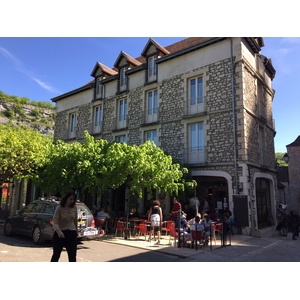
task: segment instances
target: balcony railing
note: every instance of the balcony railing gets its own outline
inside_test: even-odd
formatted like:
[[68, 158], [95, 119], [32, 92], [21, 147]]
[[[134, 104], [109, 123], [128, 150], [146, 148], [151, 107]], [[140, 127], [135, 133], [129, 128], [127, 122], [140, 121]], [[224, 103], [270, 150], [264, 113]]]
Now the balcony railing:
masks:
[[127, 128], [128, 124], [128, 116], [126, 115], [122, 117], [120, 121], [120, 118], [118, 117], [113, 119], [113, 130], [119, 130]]
[[95, 124], [95, 123], [90, 124], [89, 128], [89, 132], [91, 135], [95, 135], [100, 134], [102, 133], [102, 129], [103, 123], [102, 121], [100, 122], [96, 125]]
[[193, 164], [203, 164], [207, 162], [207, 148], [204, 146], [196, 146], [198, 147], [185, 148], [184, 151], [183, 161], [184, 163]]
[[155, 123], [153, 122], [158, 122], [159, 118], [159, 113], [158, 108], [152, 108], [154, 109], [143, 111], [141, 113], [141, 123], [142, 125], [146, 124]]
[[204, 113], [206, 110], [206, 96], [201, 96], [203, 97], [192, 99], [188, 99], [187, 103], [184, 108], [184, 114], [185, 116], [197, 114]]

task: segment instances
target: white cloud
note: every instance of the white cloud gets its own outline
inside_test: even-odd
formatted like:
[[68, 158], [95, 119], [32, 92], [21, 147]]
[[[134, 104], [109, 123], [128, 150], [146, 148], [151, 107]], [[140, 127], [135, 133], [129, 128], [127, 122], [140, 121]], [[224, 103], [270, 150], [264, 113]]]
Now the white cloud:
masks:
[[20, 72], [24, 74], [39, 85], [41, 87], [51, 92], [59, 92], [59, 91], [55, 89], [55, 88], [39, 79], [34, 75], [32, 71], [31, 71], [16, 57], [6, 49], [2, 47], [0, 47], [0, 54], [1, 54], [7, 59], [13, 62], [14, 66], [15, 69]]

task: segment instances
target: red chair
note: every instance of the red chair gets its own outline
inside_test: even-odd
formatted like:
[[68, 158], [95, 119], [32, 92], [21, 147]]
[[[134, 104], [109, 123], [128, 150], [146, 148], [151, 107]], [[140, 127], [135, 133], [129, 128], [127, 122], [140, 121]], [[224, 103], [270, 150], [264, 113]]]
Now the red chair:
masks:
[[174, 223], [174, 221], [167, 221], [163, 222], [164, 225], [163, 226], [161, 230], [162, 230], [162, 234], [164, 231], [166, 236], [169, 232], [170, 234], [170, 228], [172, 223]]
[[199, 231], [191, 230], [191, 243], [190, 247], [191, 249], [195, 242], [195, 247], [197, 251], [198, 242], [199, 242], [200, 246], [200, 248], [203, 244], [203, 236], [202, 231]]
[[95, 227], [98, 229], [102, 229], [102, 228], [104, 224], [103, 223], [103, 219], [98, 217], [95, 217], [94, 219], [95, 223]]
[[175, 248], [177, 244], [178, 235], [178, 231], [177, 233], [175, 227], [175, 223], [173, 220], [170, 226], [170, 230], [169, 232], [170, 234], [169, 243], [171, 243], [171, 238], [173, 238], [175, 243]]
[[216, 235], [216, 232], [219, 236], [219, 233], [222, 238], [223, 228], [223, 224], [221, 223], [216, 223], [215, 226], [215, 230], [214, 230]]
[[129, 225], [127, 229], [126, 227], [126, 223], [121, 221], [117, 221], [116, 226], [115, 237], [117, 234], [119, 230], [122, 234], [122, 238], [124, 235], [124, 234], [126, 231], [126, 229], [129, 235], [129, 239], [130, 237], [130, 230]]
[[147, 223], [142, 223], [142, 222], [138, 225], [139, 229], [139, 236], [142, 235], [144, 235], [145, 239], [146, 242], [147, 234], [149, 235], [150, 233], [150, 231], [147, 225]]

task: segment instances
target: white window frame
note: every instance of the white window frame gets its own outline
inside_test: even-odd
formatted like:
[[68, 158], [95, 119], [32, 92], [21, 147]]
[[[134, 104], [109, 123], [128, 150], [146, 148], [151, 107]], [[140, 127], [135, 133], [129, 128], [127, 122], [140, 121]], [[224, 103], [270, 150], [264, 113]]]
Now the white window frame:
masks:
[[70, 113], [69, 118], [69, 137], [71, 138], [75, 138], [76, 136], [76, 130], [77, 122], [76, 113], [74, 112], [72, 113]]
[[116, 136], [116, 138], [115, 138], [117, 142], [122, 143], [127, 143], [127, 136], [125, 135], [119, 135], [121, 136]]
[[149, 82], [154, 81], [157, 79], [157, 67], [156, 63], [157, 55], [153, 56], [152, 56], [148, 58], [148, 80]]
[[157, 130], [148, 130], [150, 131], [146, 131], [144, 132], [145, 140], [146, 141], [153, 141], [156, 146], [157, 144]]
[[93, 110], [94, 110], [93, 127], [93, 133], [99, 133], [101, 132], [103, 117], [103, 109], [102, 105], [98, 105], [96, 106], [95, 106]]
[[146, 123], [156, 122], [158, 119], [158, 90], [156, 89], [154, 90], [148, 91], [146, 94]]
[[118, 101], [118, 128], [122, 128], [126, 127], [127, 123], [127, 99], [125, 98]]
[[204, 112], [204, 93], [203, 76], [195, 76], [197, 77], [190, 78], [188, 81], [188, 110], [189, 114], [194, 114]]
[[126, 73], [127, 68], [125, 67], [123, 68], [121, 68], [120, 71], [120, 91], [122, 91], [126, 90], [127, 86]]
[[205, 157], [204, 136], [204, 124], [205, 123], [202, 122], [198, 123], [194, 123], [189, 125], [189, 163], [201, 163], [205, 162]]
[[103, 83], [102, 84], [102, 79], [104, 78], [100, 77], [97, 79], [96, 92], [96, 97], [99, 98], [104, 98], [104, 91], [105, 87]]

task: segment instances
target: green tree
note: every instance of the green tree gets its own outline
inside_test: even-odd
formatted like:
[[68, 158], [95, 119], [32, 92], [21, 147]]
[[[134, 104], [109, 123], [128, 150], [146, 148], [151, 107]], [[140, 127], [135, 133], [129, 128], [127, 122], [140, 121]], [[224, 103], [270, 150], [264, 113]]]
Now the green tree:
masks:
[[0, 125], [0, 180], [1, 184], [5, 181], [10, 181], [14, 179], [31, 178], [35, 178], [39, 168], [44, 165], [52, 140], [49, 136], [45, 136], [36, 131], [18, 126]]
[[48, 157], [43, 168], [40, 169], [38, 179], [35, 183], [46, 192], [56, 194], [64, 192], [67, 189], [72, 189], [77, 190], [81, 193], [87, 190], [92, 191], [96, 190], [101, 178], [101, 165], [103, 165], [103, 157], [102, 150], [108, 142], [104, 140], [96, 140], [85, 131], [85, 138], [83, 143], [75, 142], [70, 144], [60, 140], [56, 141], [52, 146]]
[[102, 187], [104, 190], [109, 187], [113, 188], [117, 188], [126, 183], [132, 194], [142, 197], [142, 192], [145, 187], [149, 191], [153, 189], [157, 189], [159, 193], [166, 192], [177, 194], [179, 190], [184, 190], [184, 185], [182, 181], [183, 171], [179, 164], [172, 164], [172, 157], [165, 154], [160, 148], [155, 146], [153, 142], [148, 141], [143, 144], [138, 146], [134, 145], [130, 146], [125, 143], [113, 143], [107, 148], [105, 163], [106, 164], [105, 169], [107, 172], [103, 173]]
[[284, 160], [283, 158], [284, 158], [285, 153], [283, 153], [277, 152], [279, 153], [275, 153], [275, 158], [277, 163], [279, 167], [285, 166], [289, 166], [288, 165]]
[[183, 174], [187, 170], [181, 168], [179, 164], [173, 164], [171, 156], [165, 154], [161, 149], [157, 147], [151, 142], [147, 142], [139, 146], [134, 145], [130, 146], [125, 143], [109, 143], [105, 140], [96, 140], [86, 132], [82, 143], [76, 142], [69, 144], [62, 141], [57, 141], [51, 148], [50, 154], [39, 174], [38, 185], [46, 191], [50, 193], [60, 193], [67, 189], [72, 188], [81, 192], [87, 191], [91, 192], [99, 189], [103, 192], [108, 188], [116, 189], [125, 184], [130, 189], [131, 193], [141, 197], [144, 187], [148, 190], [156, 189], [160, 192], [168, 192], [177, 195], [179, 190], [184, 190], [184, 185]]

